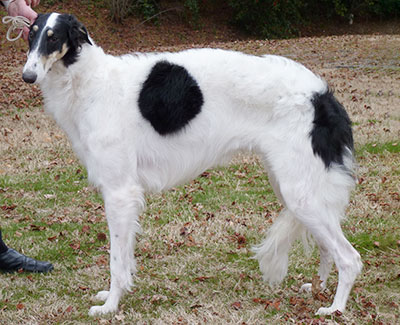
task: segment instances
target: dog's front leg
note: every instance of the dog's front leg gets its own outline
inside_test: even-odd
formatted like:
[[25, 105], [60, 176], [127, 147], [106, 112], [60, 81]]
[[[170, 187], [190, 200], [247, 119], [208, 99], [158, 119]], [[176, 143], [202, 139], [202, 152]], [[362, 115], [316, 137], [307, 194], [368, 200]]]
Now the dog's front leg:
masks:
[[123, 294], [130, 289], [133, 283], [132, 278], [136, 271], [136, 265], [134, 255], [135, 235], [140, 229], [138, 221], [138, 217], [144, 206], [143, 192], [139, 188], [131, 186], [131, 187], [103, 193], [105, 202], [106, 213], [110, 236], [110, 262], [111, 280], [110, 291], [100, 291], [95, 298], [106, 301], [103, 306], [92, 306], [88, 314], [92, 316], [117, 311], [119, 301]]

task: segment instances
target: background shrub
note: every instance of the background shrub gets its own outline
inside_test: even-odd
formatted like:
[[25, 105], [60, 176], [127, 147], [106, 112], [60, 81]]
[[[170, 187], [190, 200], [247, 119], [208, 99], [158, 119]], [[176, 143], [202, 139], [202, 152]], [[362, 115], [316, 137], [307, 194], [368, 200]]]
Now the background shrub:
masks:
[[[213, 10], [212, 14], [217, 15], [222, 14], [226, 17], [226, 13], [219, 12], [223, 8], [227, 11], [230, 22], [242, 30], [253, 35], [269, 38], [281, 38], [297, 36], [300, 27], [306, 24], [317, 24], [322, 21], [327, 22], [334, 22], [338, 19], [356, 20], [363, 19], [387, 19], [398, 18], [400, 11], [400, 0], [81, 0], [81, 2], [98, 6], [102, 4], [110, 8], [110, 15], [114, 21], [121, 22], [127, 15], [136, 14], [145, 20], [151, 20], [156, 23], [160, 15], [167, 12], [176, 11], [183, 13], [184, 19], [193, 26], [198, 26], [199, 19], [204, 15], [208, 15]], [[42, 4], [51, 5], [64, 0], [42, 0]]]

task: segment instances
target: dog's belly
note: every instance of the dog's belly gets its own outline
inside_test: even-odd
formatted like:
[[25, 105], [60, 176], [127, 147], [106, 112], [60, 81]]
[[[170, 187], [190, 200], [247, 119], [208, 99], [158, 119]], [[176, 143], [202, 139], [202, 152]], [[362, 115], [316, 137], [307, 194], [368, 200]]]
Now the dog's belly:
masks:
[[139, 159], [141, 162], [137, 170], [141, 185], [148, 192], [159, 192], [185, 183], [195, 178], [205, 171], [211, 168], [229, 163], [234, 155], [238, 151], [233, 149], [229, 152], [225, 149], [223, 153], [218, 153], [216, 148], [206, 147], [201, 148], [192, 146], [189, 146], [178, 151], [172, 152], [166, 157], [157, 156], [150, 159]]

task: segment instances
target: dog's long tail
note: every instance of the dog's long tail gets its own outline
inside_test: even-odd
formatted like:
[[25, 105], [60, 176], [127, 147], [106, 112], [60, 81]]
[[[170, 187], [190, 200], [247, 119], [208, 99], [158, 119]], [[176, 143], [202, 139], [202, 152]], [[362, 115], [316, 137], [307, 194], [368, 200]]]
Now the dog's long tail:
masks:
[[293, 243], [297, 239], [302, 239], [305, 250], [310, 251], [310, 239], [307, 235], [306, 229], [294, 216], [289, 210], [285, 208], [282, 211], [271, 227], [267, 232], [265, 240], [260, 245], [253, 248], [253, 252], [255, 253], [255, 258], [259, 260], [260, 269], [263, 275], [263, 279], [268, 282], [272, 286], [278, 284], [283, 280], [287, 273], [288, 267], [288, 257], [289, 251]]

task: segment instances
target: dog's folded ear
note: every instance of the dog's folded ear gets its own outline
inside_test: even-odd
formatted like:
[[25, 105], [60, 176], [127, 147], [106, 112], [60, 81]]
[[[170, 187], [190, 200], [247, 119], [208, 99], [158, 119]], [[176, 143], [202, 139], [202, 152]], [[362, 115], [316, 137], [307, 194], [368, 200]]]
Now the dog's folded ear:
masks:
[[69, 15], [70, 28], [69, 29], [69, 38], [73, 46], [77, 48], [78, 47], [85, 43], [92, 45], [92, 43], [89, 38], [89, 36], [87, 30], [82, 23], [81, 23], [77, 20], [75, 16], [71, 15]]

